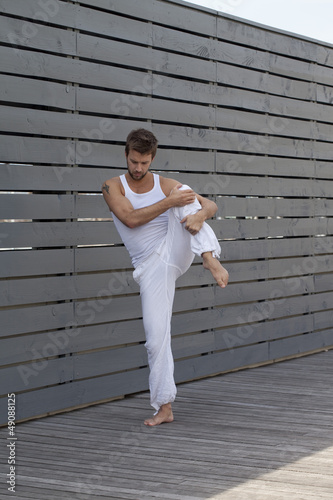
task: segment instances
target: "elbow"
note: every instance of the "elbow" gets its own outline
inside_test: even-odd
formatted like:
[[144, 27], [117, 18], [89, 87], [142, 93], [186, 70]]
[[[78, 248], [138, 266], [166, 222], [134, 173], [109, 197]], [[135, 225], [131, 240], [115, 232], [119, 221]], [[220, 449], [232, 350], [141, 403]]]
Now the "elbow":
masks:
[[123, 221], [126, 226], [131, 229], [133, 229], [137, 227], [138, 227], [139, 224], [134, 220], [129, 218]]
[[210, 207], [210, 211], [212, 215], [211, 214], [212, 218], [216, 213], [218, 211], [218, 207], [216, 203], [214, 201], [210, 200], [209, 199]]

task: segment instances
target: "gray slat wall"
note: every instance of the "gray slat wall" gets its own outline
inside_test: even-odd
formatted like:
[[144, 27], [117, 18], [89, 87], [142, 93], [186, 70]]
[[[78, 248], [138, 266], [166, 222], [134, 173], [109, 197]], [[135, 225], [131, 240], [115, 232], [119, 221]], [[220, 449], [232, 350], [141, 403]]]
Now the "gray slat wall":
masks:
[[6, 422], [7, 393], [17, 393], [17, 419], [21, 420], [118, 397], [148, 388], [148, 373], [138, 287], [133, 280], [130, 260], [114, 227], [100, 190], [103, 181], [125, 171], [124, 140], [131, 129], [143, 126], [154, 131], [161, 145], [153, 169], [187, 184], [217, 202], [220, 211], [211, 223], [221, 243], [223, 260], [231, 275], [227, 290], [218, 290], [198, 259], [177, 285], [172, 326], [176, 381], [180, 382], [333, 347], [333, 46], [274, 30], [180, 1], [150, 0], [87, 0], [73, 1], [51, 0], [0, 0], [0, 101], [1, 113], [0, 148], [0, 266], [1, 424]]

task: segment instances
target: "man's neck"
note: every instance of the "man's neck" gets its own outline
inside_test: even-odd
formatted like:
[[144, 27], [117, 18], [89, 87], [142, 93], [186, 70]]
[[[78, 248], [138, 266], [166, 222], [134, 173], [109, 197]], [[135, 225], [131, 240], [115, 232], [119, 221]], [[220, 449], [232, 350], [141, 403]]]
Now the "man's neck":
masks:
[[128, 172], [125, 175], [128, 184], [132, 191], [133, 191], [138, 194], [140, 194], [148, 192], [153, 189], [154, 185], [154, 177], [152, 173], [151, 172], [147, 172], [147, 173], [142, 179], [138, 180], [133, 179]]

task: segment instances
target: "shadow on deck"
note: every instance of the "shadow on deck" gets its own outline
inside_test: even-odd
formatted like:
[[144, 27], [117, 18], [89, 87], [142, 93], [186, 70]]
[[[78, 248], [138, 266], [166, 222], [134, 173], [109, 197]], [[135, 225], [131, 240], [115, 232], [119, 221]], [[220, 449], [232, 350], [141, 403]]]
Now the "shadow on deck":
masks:
[[[112, 402], [19, 424], [17, 428], [17, 470], [15, 499], [69, 500], [120, 499], [143, 500], [157, 499], [170, 500], [285, 500], [333, 499], [333, 350], [326, 352], [276, 364], [227, 374], [180, 385], [174, 406], [175, 422], [148, 429], [143, 424], [143, 419], [152, 414], [147, 393]], [[0, 499], [11, 497], [3, 483]], [[7, 450], [2, 446], [3, 463], [7, 464]]]

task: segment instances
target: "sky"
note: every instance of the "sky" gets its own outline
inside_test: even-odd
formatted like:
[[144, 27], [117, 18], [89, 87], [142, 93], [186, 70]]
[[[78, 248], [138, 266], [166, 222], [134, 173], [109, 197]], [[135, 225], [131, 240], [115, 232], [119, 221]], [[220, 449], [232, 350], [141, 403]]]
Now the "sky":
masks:
[[333, 0], [190, 0], [191, 3], [210, 8], [215, 10], [276, 28], [333, 44]]

